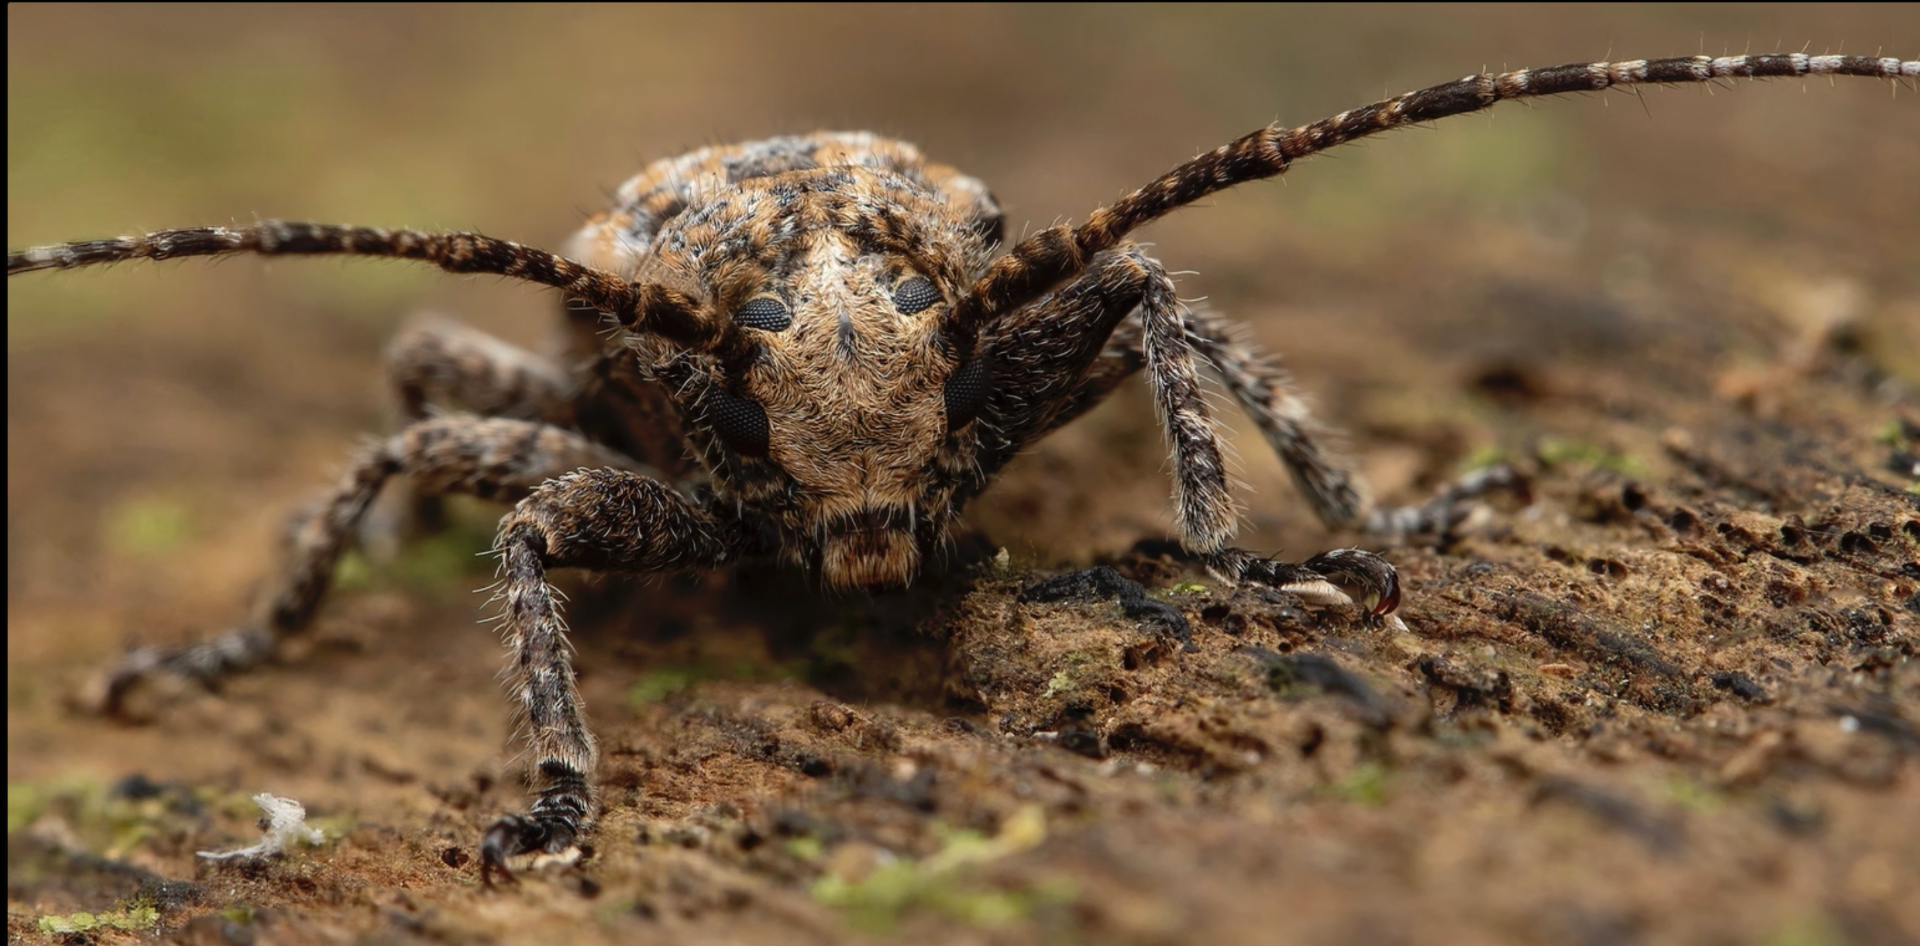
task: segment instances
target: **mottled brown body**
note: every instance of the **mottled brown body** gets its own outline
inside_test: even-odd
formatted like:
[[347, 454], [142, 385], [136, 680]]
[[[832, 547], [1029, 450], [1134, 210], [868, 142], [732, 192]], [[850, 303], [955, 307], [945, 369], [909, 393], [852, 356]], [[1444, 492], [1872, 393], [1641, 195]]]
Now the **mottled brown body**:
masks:
[[[194, 228], [10, 252], [8, 274], [129, 260], [229, 254], [349, 254], [424, 260], [451, 272], [500, 274], [562, 290], [569, 338], [564, 361], [544, 360], [458, 326], [425, 324], [400, 337], [391, 353], [391, 379], [410, 426], [363, 455], [320, 508], [298, 526], [279, 586], [254, 623], [192, 648], [136, 651], [105, 682], [104, 703], [158, 670], [208, 679], [257, 663], [312, 620], [339, 553], [386, 480], [403, 473], [422, 495], [455, 492], [515, 503], [499, 528], [501, 622], [539, 794], [527, 815], [501, 818], [481, 841], [483, 870], [491, 878], [515, 855], [566, 849], [592, 822], [595, 741], [585, 721], [550, 568], [651, 572], [712, 567], [767, 556], [809, 569], [829, 588], [874, 588], [906, 583], [927, 567], [963, 507], [1017, 451], [1095, 406], [1129, 376], [1144, 370], [1172, 452], [1180, 542], [1225, 580], [1267, 583], [1311, 602], [1392, 611], [1400, 600], [1394, 569], [1376, 555], [1348, 548], [1289, 565], [1229, 545], [1239, 519], [1199, 378], [1209, 368], [1262, 430], [1323, 521], [1385, 535], [1445, 531], [1479, 494], [1522, 485], [1504, 467], [1478, 472], [1419, 506], [1374, 510], [1362, 483], [1336, 460], [1283, 375], [1217, 316], [1185, 310], [1165, 267], [1126, 239], [1138, 226], [1237, 183], [1280, 175], [1299, 159], [1376, 132], [1483, 109], [1504, 100], [1650, 83], [1700, 83], [1739, 77], [1845, 75], [1914, 80], [1920, 62], [1883, 58], [1779, 54], [1591, 63], [1465, 77], [1295, 128], [1266, 127], [1189, 161], [1075, 225], [1046, 228], [995, 255], [1003, 227], [999, 206], [980, 182], [923, 158], [913, 146], [863, 133], [825, 133], [702, 150], [654, 164], [620, 188], [614, 206], [575, 236], [568, 258], [484, 235], [274, 222], [243, 228]], [[431, 415], [431, 402], [475, 412]]]
[[[917, 574], [926, 551], [941, 543], [957, 510], [952, 496], [978, 467], [975, 439], [948, 436], [944, 391], [962, 356], [939, 332], [937, 316], [982, 269], [1001, 228], [1000, 210], [982, 183], [925, 159], [909, 144], [860, 133], [822, 133], [698, 151], [654, 164], [618, 189], [614, 208], [591, 221], [571, 242], [572, 256], [603, 269], [701, 294], [749, 328], [740, 352], [718, 359], [696, 359], [660, 339], [640, 338], [631, 343], [644, 375], [662, 379], [681, 414], [702, 419], [728, 407], [714, 402], [727, 396], [750, 402], [765, 413], [769, 440], [764, 452], [727, 450], [713, 424], [689, 424], [689, 442], [710, 472], [718, 501], [746, 511], [756, 531], [775, 533], [782, 558], [813, 569], [829, 587], [904, 585]], [[924, 307], [907, 313], [893, 300], [914, 279], [933, 290]], [[738, 315], [757, 303], [766, 314], [759, 321]]]

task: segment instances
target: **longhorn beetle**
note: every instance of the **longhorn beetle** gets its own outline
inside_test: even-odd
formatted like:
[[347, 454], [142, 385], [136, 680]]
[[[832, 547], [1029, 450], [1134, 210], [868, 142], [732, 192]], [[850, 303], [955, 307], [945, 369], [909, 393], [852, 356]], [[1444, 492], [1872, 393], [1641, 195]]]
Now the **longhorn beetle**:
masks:
[[[562, 256], [488, 236], [273, 221], [250, 226], [180, 229], [10, 252], [7, 274], [189, 256], [339, 254], [422, 260], [453, 273], [490, 273], [560, 289], [571, 358], [544, 360], [462, 327], [426, 324], [399, 337], [389, 367], [408, 425], [358, 458], [322, 505], [295, 529], [291, 559], [261, 615], [240, 629], [183, 649], [137, 648], [111, 674], [109, 703], [144, 675], [165, 671], [207, 681], [257, 664], [311, 621], [341, 550], [386, 480], [403, 473], [422, 496], [460, 492], [514, 504], [498, 526], [501, 619], [538, 794], [528, 813], [498, 819], [481, 839], [482, 877], [506, 876], [510, 857], [569, 849], [593, 823], [596, 744], [583, 715], [550, 568], [640, 572], [713, 568], [747, 558], [774, 558], [809, 571], [828, 588], [869, 589], [909, 582], [941, 548], [958, 513], [1020, 449], [1086, 412], [1143, 367], [1172, 451], [1179, 541], [1223, 580], [1268, 584], [1319, 603], [1359, 602], [1381, 615], [1399, 604], [1395, 570], [1377, 555], [1345, 548], [1289, 565], [1231, 546], [1238, 519], [1197, 368], [1210, 367], [1276, 450], [1323, 521], [1387, 535], [1445, 529], [1477, 494], [1519, 485], [1502, 467], [1466, 478], [1423, 506], [1375, 510], [1358, 480], [1324, 451], [1324, 436], [1280, 374], [1217, 317], [1181, 306], [1166, 268], [1127, 238], [1138, 227], [1223, 188], [1284, 173], [1296, 160], [1378, 132], [1484, 109], [1499, 101], [1646, 84], [1699, 83], [1738, 77], [1920, 77], [1920, 62], [1885, 58], [1775, 54], [1587, 63], [1464, 77], [1293, 128], [1265, 127], [1184, 163], [1084, 220], [1040, 230], [1000, 252], [1004, 215], [985, 185], [901, 142], [865, 133], [823, 133], [700, 150], [653, 164], [619, 188], [613, 207], [588, 221]], [[428, 414], [430, 401], [466, 407], [474, 413]]]

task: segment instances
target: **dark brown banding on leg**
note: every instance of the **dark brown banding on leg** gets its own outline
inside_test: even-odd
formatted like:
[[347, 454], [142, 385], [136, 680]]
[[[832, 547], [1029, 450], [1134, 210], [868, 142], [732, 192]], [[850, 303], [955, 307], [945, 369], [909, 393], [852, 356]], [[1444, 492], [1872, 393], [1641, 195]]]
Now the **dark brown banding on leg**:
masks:
[[333, 490], [290, 530], [281, 576], [253, 622], [208, 640], [178, 648], [144, 647], [127, 654], [86, 701], [116, 713], [129, 689], [151, 673], [169, 673], [209, 683], [257, 665], [273, 656], [281, 639], [299, 634], [310, 624], [329, 587], [340, 555], [383, 485], [395, 474], [409, 475], [419, 490], [435, 494], [460, 493], [503, 502], [517, 501], [549, 478], [584, 467], [633, 466], [632, 461], [566, 430], [531, 422], [449, 415], [416, 423], [358, 456]]
[[1248, 339], [1244, 330], [1214, 315], [1194, 311], [1187, 321], [1196, 346], [1281, 460], [1319, 518], [1330, 527], [1350, 527], [1363, 519], [1370, 504], [1365, 485], [1328, 446], [1333, 434], [1313, 417], [1305, 402], [1292, 392], [1288, 376]]
[[593, 797], [590, 781], [598, 757], [595, 741], [587, 726], [556, 595], [545, 577], [551, 568], [574, 567], [603, 571], [652, 572], [714, 567], [733, 559], [737, 545], [732, 527], [662, 483], [634, 473], [614, 470], [583, 470], [546, 482], [502, 520], [498, 547], [502, 557], [502, 583], [495, 598], [502, 604], [501, 631], [510, 652], [509, 678], [533, 767], [536, 799], [526, 815], [505, 816], [487, 830], [480, 845], [482, 879], [511, 878], [506, 861], [520, 854], [564, 852], [591, 825]]
[[1474, 471], [1447, 485], [1430, 500], [1414, 505], [1375, 509], [1364, 481], [1327, 447], [1332, 433], [1312, 417], [1304, 402], [1291, 392], [1287, 376], [1246, 339], [1238, 327], [1209, 314], [1192, 313], [1188, 322], [1197, 346], [1279, 456], [1321, 520], [1331, 528], [1355, 528], [1396, 539], [1419, 535], [1442, 535], [1473, 512], [1478, 498], [1494, 493], [1509, 493], [1525, 502], [1529, 495], [1525, 478], [1504, 464]]
[[1289, 564], [1224, 544], [1237, 523], [1219, 441], [1198, 388], [1194, 351], [1217, 363], [1228, 386], [1263, 426], [1278, 428], [1269, 438], [1291, 464], [1300, 464], [1320, 489], [1307, 491], [1322, 516], [1336, 515], [1348, 524], [1366, 507], [1361, 486], [1321, 450], [1318, 426], [1284, 386], [1284, 377], [1249, 346], [1234, 340], [1209, 318], [1181, 310], [1163, 265], [1128, 245], [1101, 260], [1084, 275], [1010, 318], [985, 339], [982, 350], [992, 352], [1001, 371], [989, 411], [1006, 441], [987, 456], [1002, 458], [1096, 405], [1129, 375], [1145, 367], [1173, 454], [1182, 543], [1228, 582], [1252, 581], [1292, 591], [1315, 604], [1346, 604], [1357, 598], [1375, 613], [1390, 613], [1399, 603], [1398, 579], [1390, 563], [1358, 549], [1328, 553], [1305, 564]]
[[449, 320], [429, 318], [416, 321], [395, 338], [387, 352], [387, 374], [408, 422], [426, 419], [430, 403], [483, 416], [538, 421], [561, 427], [572, 427], [576, 389], [560, 366], [478, 330]]

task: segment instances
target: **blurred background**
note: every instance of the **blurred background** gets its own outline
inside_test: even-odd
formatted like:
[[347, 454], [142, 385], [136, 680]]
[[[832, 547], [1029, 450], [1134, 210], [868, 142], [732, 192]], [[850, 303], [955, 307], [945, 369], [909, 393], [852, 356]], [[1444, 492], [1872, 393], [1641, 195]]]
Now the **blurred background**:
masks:
[[[1010, 233], [1078, 217], [1185, 158], [1273, 120], [1294, 124], [1474, 71], [1595, 59], [1779, 50], [1916, 53], [1920, 6], [1703, 4], [1578, 7], [909, 6], [645, 7], [10, 6], [8, 10], [8, 246], [271, 217], [478, 231], [554, 247], [644, 163], [705, 144], [825, 128], [862, 128], [907, 139], [990, 183], [1009, 211]], [[1919, 375], [1920, 117], [1911, 89], [1847, 79], [1603, 94], [1520, 105], [1376, 139], [1214, 198], [1141, 234], [1182, 278], [1182, 292], [1243, 320], [1291, 367], [1389, 499], [1411, 500], [1477, 458], [1525, 451], [1546, 435], [1658, 461], [1654, 405], [1748, 397], [1758, 412], [1795, 410], [1792, 390], [1754, 382], [1807, 334], [1839, 319], [1907, 389]], [[359, 437], [390, 425], [377, 352], [405, 317], [441, 309], [523, 345], [540, 342], [555, 301], [529, 287], [368, 262], [231, 260], [32, 276], [8, 281], [8, 601], [13, 661], [74, 647], [106, 653], [128, 632], [186, 633], [245, 597], [284, 510], [323, 484]], [[1133, 391], [1023, 459], [970, 518], [1023, 556], [1079, 560], [1168, 528], [1164, 460], [1145, 400]], [[1223, 409], [1239, 438], [1252, 545], [1305, 554], [1331, 543], [1240, 418]], [[1546, 389], [1578, 394], [1517, 414], [1511, 404]]]
[[[1911, 85], [1848, 79], [1645, 90], [1515, 104], [1343, 148], [1175, 215], [1140, 234], [1180, 277], [1180, 291], [1240, 320], [1291, 369], [1387, 501], [1412, 502], [1470, 466], [1503, 456], [1539, 473], [1540, 502], [1445, 555], [1399, 549], [1417, 648], [1357, 659], [1395, 692], [1417, 692], [1412, 653], [1458, 645], [1489, 661], [1520, 632], [1455, 595], [1485, 560], [1525, 591], [1589, 606], [1628, 629], [1695, 612], [1704, 583], [1659, 584], [1716, 560], [1661, 530], [1581, 506], [1630, 477], [1671, 503], [1813, 518], [1854, 491], [1891, 507], [1906, 499], [1899, 418], [1920, 421], [1920, 99]], [[8, 6], [8, 247], [271, 217], [477, 231], [554, 248], [642, 165], [695, 146], [831, 127], [896, 135], [988, 182], [1008, 210], [1010, 235], [1084, 215], [1182, 160], [1269, 122], [1297, 124], [1483, 69], [1658, 56], [1808, 50], [1920, 56], [1920, 5], [945, 6]], [[183, 641], [242, 616], [288, 513], [330, 482], [356, 444], [394, 424], [379, 352], [404, 319], [437, 309], [523, 345], [539, 346], [557, 305], [551, 292], [372, 261], [229, 259], [33, 275], [7, 281], [8, 801], [52, 780], [118, 781], [131, 773], [239, 794], [266, 788], [367, 822], [308, 896], [353, 930], [413, 911], [484, 925], [548, 899], [571, 920], [626, 898], [479, 898], [450, 859], [515, 792], [484, 785], [510, 770], [494, 636], [474, 628], [495, 509], [456, 507], [455, 529], [385, 563], [350, 554], [303, 667], [259, 674], [130, 728], [67, 711], [63, 698], [130, 641]], [[1912, 942], [1911, 805], [1911, 748], [1890, 718], [1877, 756], [1820, 714], [1858, 696], [1840, 681], [1753, 721], [1723, 703], [1685, 723], [1703, 746], [1805, 715], [1787, 744], [1837, 759], [1809, 809], [1728, 796], [1725, 818], [1690, 818], [1691, 841], [1651, 820], [1657, 858], [1565, 827], [1509, 758], [1560, 760], [1704, 813], [1722, 798], [1660, 787], [1716, 779], [1713, 762], [1666, 766], [1678, 720], [1552, 743], [1519, 716], [1499, 733], [1435, 730], [1430, 766], [1385, 806], [1288, 800], [1262, 829], [1221, 799], [1264, 778], [1140, 783], [1167, 811], [1127, 809], [1043, 853], [1084, 877], [1122, 864], [1127, 836], [1146, 852], [1135, 886], [1092, 887], [1074, 915], [1161, 933], [1127, 942], [1232, 941], [1231, 929], [1356, 942], [1479, 941], [1844, 943], [1819, 917], [1846, 919], [1859, 942]], [[1018, 460], [967, 516], [1021, 565], [1084, 563], [1170, 529], [1165, 453], [1146, 398], [1134, 387]], [[621, 619], [575, 621], [595, 724], [622, 765], [713, 742], [699, 713], [623, 712], [635, 681], [674, 665], [743, 666], [740, 707], [815, 693], [768, 677], [767, 621], [727, 616], [718, 579], [700, 587], [661, 583]], [[1248, 513], [1244, 544], [1297, 557], [1366, 539], [1321, 528], [1259, 439], [1222, 399]], [[914, 640], [899, 664], [865, 662], [878, 697], [826, 688], [883, 716], [944, 714], [942, 650]], [[100, 908], [111, 899], [24, 879], [16, 905], [10, 835], [9, 939], [41, 913]], [[1839, 563], [1809, 580], [1807, 608], [1892, 593], [1898, 582]], [[719, 905], [708, 862], [654, 848], [632, 862]], [[1678, 621], [1662, 641], [1685, 667], [1719, 667], [1715, 627]], [[191, 873], [194, 848], [178, 835], [127, 855], [167, 878]], [[1057, 766], [1040, 745], [994, 762], [1023, 793]], [[1759, 554], [1744, 594], [1757, 615], [1776, 589]], [[1812, 680], [1862, 679], [1788, 646]], [[930, 681], [903, 712], [887, 687], [918, 672]], [[1889, 782], [1870, 790], [1846, 773], [1888, 757]], [[681, 818], [704, 789], [645, 800]], [[1487, 776], [1451, 786], [1483, 741]], [[801, 894], [763, 879], [750, 888], [776, 905]], [[707, 935], [745, 942], [720, 906]], [[526, 940], [552, 935], [548, 914], [529, 913]], [[1533, 673], [1526, 639], [1507, 666]], [[1738, 654], [1773, 655], [1759, 633]], [[753, 767], [744, 749], [712, 764]], [[949, 729], [962, 758], [975, 738]]]

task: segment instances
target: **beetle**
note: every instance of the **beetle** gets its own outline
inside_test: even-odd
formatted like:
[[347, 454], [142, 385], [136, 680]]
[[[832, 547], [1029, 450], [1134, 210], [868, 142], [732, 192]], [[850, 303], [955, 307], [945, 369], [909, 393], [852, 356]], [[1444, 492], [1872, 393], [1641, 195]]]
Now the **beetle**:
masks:
[[[452, 273], [493, 274], [561, 290], [569, 357], [546, 360], [460, 326], [423, 324], [396, 340], [389, 367], [408, 425], [363, 454], [293, 536], [293, 553], [264, 612], [244, 627], [188, 648], [138, 648], [112, 672], [107, 700], [157, 671], [209, 680], [256, 665], [313, 619], [340, 554], [385, 482], [404, 475], [421, 495], [461, 493], [514, 504], [498, 527], [500, 621], [537, 784], [531, 809], [496, 821], [481, 840], [483, 877], [505, 876], [514, 856], [567, 850], [593, 825], [595, 742], [584, 715], [549, 569], [649, 572], [713, 568], [762, 557], [807, 570], [829, 589], [878, 589], [910, 582], [941, 549], [958, 514], [1022, 448], [1088, 411], [1131, 375], [1144, 372], [1171, 448], [1180, 543], [1224, 581], [1264, 583], [1321, 604], [1356, 603], [1387, 616], [1401, 599], [1395, 570], [1374, 553], [1340, 548], [1293, 565], [1230, 544], [1238, 523], [1218, 436], [1200, 391], [1200, 368], [1211, 368], [1256, 423], [1324, 522], [1385, 535], [1441, 530], [1479, 495], [1522, 485], [1504, 466], [1473, 473], [1421, 506], [1375, 509], [1362, 482], [1324, 448], [1325, 435], [1276, 369], [1221, 318], [1180, 304], [1168, 269], [1127, 237], [1141, 226], [1224, 188], [1282, 174], [1297, 160], [1371, 134], [1487, 108], [1500, 101], [1647, 84], [1699, 83], [1738, 77], [1920, 77], [1920, 62], [1888, 58], [1779, 54], [1599, 62], [1472, 75], [1292, 128], [1264, 127], [1184, 163], [1084, 220], [1043, 229], [1002, 249], [1004, 213], [984, 184], [902, 142], [862, 132], [820, 133], [703, 149], [653, 164], [620, 188], [610, 209], [588, 221], [562, 256], [486, 235], [270, 221], [251, 226], [178, 229], [9, 252], [8, 275], [134, 260], [234, 255], [354, 255], [423, 261]], [[472, 413], [432, 413], [440, 402]]]

